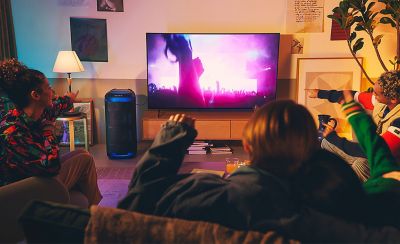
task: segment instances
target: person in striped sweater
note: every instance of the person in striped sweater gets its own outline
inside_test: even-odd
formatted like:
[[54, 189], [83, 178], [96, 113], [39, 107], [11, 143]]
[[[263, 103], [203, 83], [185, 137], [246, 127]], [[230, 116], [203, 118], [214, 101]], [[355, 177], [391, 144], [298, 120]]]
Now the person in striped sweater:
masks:
[[376, 133], [377, 126], [361, 105], [353, 99], [352, 91], [343, 91], [343, 100], [342, 110], [353, 129], [357, 137], [361, 149], [365, 154], [368, 160], [370, 171], [370, 177], [366, 182], [361, 183], [352, 169], [344, 160], [331, 152], [322, 149], [314, 154], [312, 158], [304, 163], [294, 181], [295, 188], [303, 204], [322, 212], [353, 222], [360, 222], [372, 226], [381, 226], [388, 225], [400, 227], [400, 211], [398, 207], [400, 203], [400, 166], [384, 139]]
[[[400, 84], [400, 71], [387, 71], [380, 76], [374, 86], [373, 92], [361, 92], [351, 91], [355, 101], [360, 103], [364, 109], [372, 113], [373, 120], [377, 127], [376, 133], [380, 135], [388, 145], [395, 158], [400, 162]], [[338, 136], [333, 127], [328, 125], [324, 133], [325, 137], [321, 144], [321, 147], [338, 155], [350, 164], [360, 179], [364, 182], [370, 177], [370, 172], [367, 157], [357, 142], [353, 142]], [[310, 98], [315, 98], [326, 99], [330, 102], [343, 103], [343, 96], [342, 91], [312, 89], [307, 91]]]

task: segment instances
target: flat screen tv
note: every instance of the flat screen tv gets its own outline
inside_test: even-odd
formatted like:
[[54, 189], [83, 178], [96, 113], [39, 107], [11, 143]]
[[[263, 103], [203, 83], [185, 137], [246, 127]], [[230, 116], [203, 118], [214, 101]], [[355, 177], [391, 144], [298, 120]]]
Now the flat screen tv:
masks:
[[148, 109], [250, 109], [276, 99], [276, 90], [280, 33], [266, 33], [246, 34], [242, 33], [228, 34], [212, 34], [198, 33], [194, 34], [172, 33], [146, 33], [147, 53]]

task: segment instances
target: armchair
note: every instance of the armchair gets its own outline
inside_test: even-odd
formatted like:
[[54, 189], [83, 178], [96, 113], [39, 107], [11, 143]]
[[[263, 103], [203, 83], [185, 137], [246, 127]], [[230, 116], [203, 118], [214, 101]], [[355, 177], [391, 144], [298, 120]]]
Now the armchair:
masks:
[[18, 218], [21, 213], [29, 201], [34, 200], [34, 199], [46, 201], [51, 201], [59, 203], [68, 203], [84, 207], [88, 207], [87, 199], [81, 193], [74, 191], [69, 192], [60, 182], [53, 178], [35, 177], [30, 177], [2, 187], [0, 187], [0, 242], [3, 243], [18, 242], [24, 240], [24, 235], [22, 229], [18, 223]]

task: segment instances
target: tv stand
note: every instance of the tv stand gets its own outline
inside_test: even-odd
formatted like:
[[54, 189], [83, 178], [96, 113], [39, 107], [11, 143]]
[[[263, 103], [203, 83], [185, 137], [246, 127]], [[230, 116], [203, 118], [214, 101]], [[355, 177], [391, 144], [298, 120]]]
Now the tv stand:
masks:
[[145, 112], [142, 120], [143, 136], [142, 140], [153, 140], [163, 123], [172, 115], [178, 113], [183, 113], [196, 119], [195, 127], [198, 132], [197, 140], [241, 140], [244, 127], [251, 115], [253, 111], [188, 111], [182, 110], [178, 111], [170, 110], [161, 112], [149, 110]]

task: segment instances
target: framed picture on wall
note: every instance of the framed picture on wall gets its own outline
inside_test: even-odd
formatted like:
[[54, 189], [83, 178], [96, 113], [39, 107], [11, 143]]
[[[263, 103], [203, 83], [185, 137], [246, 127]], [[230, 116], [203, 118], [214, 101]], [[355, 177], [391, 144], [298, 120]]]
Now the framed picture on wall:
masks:
[[[90, 145], [93, 145], [93, 122], [94, 114], [93, 103], [92, 99], [81, 99], [81, 102], [74, 102], [74, 111], [81, 112], [86, 116], [87, 121], [88, 137], [88, 141]], [[68, 122], [56, 121], [56, 126], [58, 133], [57, 133], [60, 139], [60, 145], [69, 145], [69, 129]], [[82, 120], [74, 121], [74, 131], [75, 145], [84, 145], [85, 140], [84, 135], [84, 124]]]
[[[340, 105], [336, 103], [331, 103], [325, 99], [309, 98], [307, 93], [307, 89], [338, 90], [360, 90], [362, 73], [361, 69], [353, 58], [299, 58], [297, 61], [297, 102], [306, 106], [313, 116], [318, 126], [318, 114], [327, 114], [336, 119], [338, 123], [336, 130], [339, 135], [344, 136], [351, 139], [351, 128], [345, 117], [342, 114]], [[358, 59], [362, 65], [363, 60], [362, 58], [358, 58]]]
[[123, 4], [123, 0], [97, 0], [97, 11], [101, 11], [116, 12], [122, 12], [124, 11]]
[[72, 50], [76, 52], [81, 61], [104, 62], [108, 62], [107, 34], [106, 19], [82, 18], [70, 18], [71, 42]]

